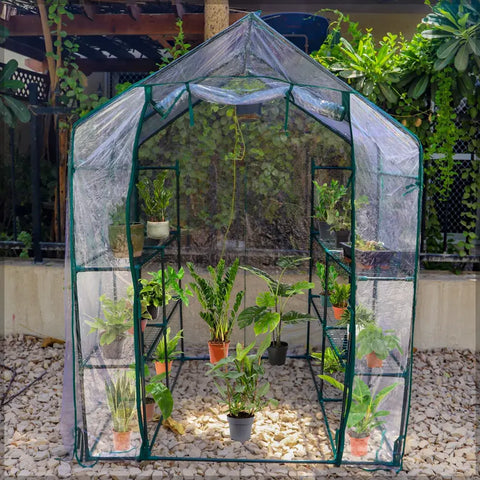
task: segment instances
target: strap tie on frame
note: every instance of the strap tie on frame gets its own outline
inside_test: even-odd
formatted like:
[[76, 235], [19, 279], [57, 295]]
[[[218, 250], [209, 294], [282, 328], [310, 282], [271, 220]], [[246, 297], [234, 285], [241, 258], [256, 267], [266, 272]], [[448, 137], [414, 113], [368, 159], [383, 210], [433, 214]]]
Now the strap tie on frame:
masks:
[[289, 113], [289, 109], [291, 93], [293, 88], [293, 84], [290, 84], [290, 86], [287, 92], [285, 97], [286, 101], [285, 121], [284, 126], [284, 130], [286, 135], [288, 136], [288, 125]]
[[414, 183], [410, 184], [405, 187], [406, 191], [403, 194], [403, 196], [406, 196], [408, 194], [413, 192], [416, 188], [420, 188], [420, 181], [418, 180]]
[[190, 87], [188, 81], [186, 84], [186, 89], [188, 93], [188, 106], [189, 110], [190, 126], [194, 126], [194, 122], [193, 107], [192, 103]]

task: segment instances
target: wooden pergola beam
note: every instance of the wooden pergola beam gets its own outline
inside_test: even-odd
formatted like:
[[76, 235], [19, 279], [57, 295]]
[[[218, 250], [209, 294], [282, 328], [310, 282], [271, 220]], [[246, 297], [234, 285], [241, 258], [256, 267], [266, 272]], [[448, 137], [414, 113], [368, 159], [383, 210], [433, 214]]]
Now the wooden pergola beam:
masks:
[[155, 63], [161, 62], [161, 58], [155, 59], [137, 59], [133, 60], [113, 59], [98, 60], [80, 59], [75, 60], [80, 70], [87, 75], [89, 75], [93, 72], [140, 72], [146, 72], [145, 75], [149, 72], [159, 70]]
[[[76, 15], [73, 20], [64, 19], [65, 24], [64, 28], [68, 35], [86, 36], [91, 35], [177, 35], [178, 31], [176, 24], [177, 18], [175, 14], [164, 14], [140, 14], [137, 20], [126, 14], [95, 14], [91, 20], [83, 15]], [[8, 28], [10, 37], [23, 36], [43, 36], [40, 17], [36, 15], [13, 15], [7, 22], [0, 19], [0, 24]], [[204, 13], [185, 13], [182, 18], [185, 35], [204, 35]], [[230, 13], [230, 25], [244, 16], [246, 13]]]

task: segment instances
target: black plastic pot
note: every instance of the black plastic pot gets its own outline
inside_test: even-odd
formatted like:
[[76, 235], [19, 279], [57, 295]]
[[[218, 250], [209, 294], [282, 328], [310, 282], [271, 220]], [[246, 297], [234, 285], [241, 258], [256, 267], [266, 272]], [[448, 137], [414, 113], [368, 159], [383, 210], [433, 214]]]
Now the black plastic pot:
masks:
[[335, 232], [336, 238], [336, 246], [338, 247], [342, 247], [342, 243], [347, 242], [349, 241], [350, 237], [350, 230], [340, 230]]
[[152, 319], [152, 321], [156, 320], [158, 315], [158, 311], [159, 307], [155, 307], [154, 305], [149, 305], [147, 308], [147, 310], [150, 315]]
[[288, 342], [281, 342], [281, 344], [278, 348], [273, 342], [268, 349], [268, 357], [270, 365], [284, 365], [286, 361], [287, 352], [288, 348]]
[[251, 435], [252, 428], [254, 420], [254, 416], [238, 417], [234, 417], [227, 414], [227, 417], [230, 429], [230, 435], [231, 439], [237, 441], [244, 442], [250, 439]]
[[[367, 268], [378, 267], [388, 267], [393, 256], [395, 252], [387, 249], [369, 251], [356, 248], [356, 259], [357, 263]], [[351, 251], [351, 243], [343, 243], [342, 241], [341, 245], [343, 249], [345, 257], [351, 259], [352, 254]]]

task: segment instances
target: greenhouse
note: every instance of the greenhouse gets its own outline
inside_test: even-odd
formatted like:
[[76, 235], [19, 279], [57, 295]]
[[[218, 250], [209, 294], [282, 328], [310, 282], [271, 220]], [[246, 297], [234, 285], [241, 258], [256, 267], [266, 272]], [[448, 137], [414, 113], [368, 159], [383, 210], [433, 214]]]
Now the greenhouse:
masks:
[[[69, 251], [71, 362], [67, 363], [64, 402], [70, 403], [74, 413], [64, 431], [71, 432], [77, 459], [82, 462], [106, 459], [168, 460], [343, 464], [400, 469], [405, 446], [409, 409], [422, 181], [421, 145], [409, 131], [293, 45], [252, 13], [217, 35], [132, 87], [79, 121], [74, 127], [69, 170]], [[305, 441], [301, 451], [288, 447], [288, 425], [277, 424], [274, 431], [262, 431], [265, 417], [276, 418], [280, 410], [288, 408]], [[230, 420], [255, 411], [252, 434], [229, 435], [222, 399], [226, 401]], [[184, 444], [200, 432], [192, 425], [199, 420], [221, 424], [221, 431], [202, 430], [198, 449]], [[209, 356], [206, 341], [231, 340], [230, 348], [223, 346], [219, 357]], [[294, 398], [300, 385], [309, 395]], [[296, 402], [302, 402], [303, 413], [295, 413]], [[153, 398], [154, 420], [147, 411]], [[248, 388], [255, 390], [254, 400], [248, 398]], [[194, 408], [199, 398], [209, 403]]]

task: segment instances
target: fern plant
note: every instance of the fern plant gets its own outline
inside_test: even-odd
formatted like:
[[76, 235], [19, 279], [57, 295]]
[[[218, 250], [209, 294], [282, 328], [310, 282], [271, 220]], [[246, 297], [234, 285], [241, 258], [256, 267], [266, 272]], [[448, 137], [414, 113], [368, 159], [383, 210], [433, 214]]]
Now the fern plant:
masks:
[[199, 300], [202, 310], [200, 313], [201, 318], [206, 322], [210, 330], [211, 342], [216, 343], [228, 342], [235, 322], [237, 317], [237, 313], [245, 292], [243, 290], [237, 293], [234, 302], [233, 307], [230, 307], [230, 300], [232, 291], [239, 266], [238, 257], [229, 268], [225, 268], [225, 260], [221, 259], [216, 267], [208, 266], [208, 271], [211, 278], [204, 279], [197, 273], [193, 264], [188, 261], [187, 266], [194, 281], [189, 284]]
[[163, 337], [161, 337], [155, 351], [154, 360], [158, 362], [168, 362], [174, 359], [175, 355], [181, 354], [182, 352], [176, 350], [178, 343], [182, 338], [182, 334], [183, 330], [178, 331], [176, 335], [172, 338], [170, 338], [170, 332], [171, 330], [169, 326], [166, 331], [166, 341], [167, 347], [165, 350], [165, 342]]
[[105, 386], [108, 406], [112, 414], [113, 428], [114, 432], [126, 432], [131, 431], [130, 423], [135, 414], [136, 406], [136, 389], [134, 380], [127, 374], [129, 373], [125, 371], [118, 375], [116, 379], [105, 381]]

